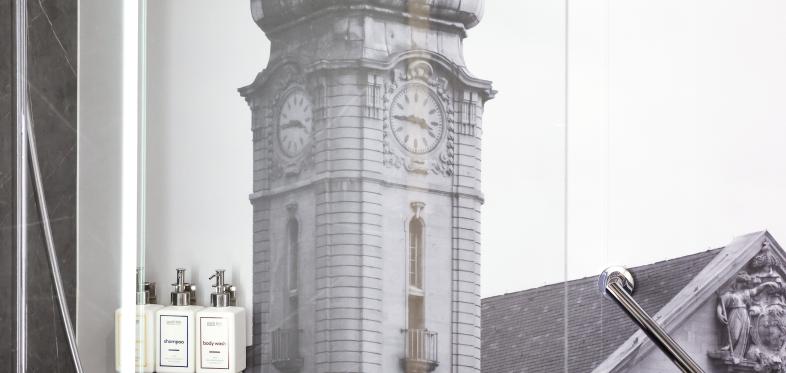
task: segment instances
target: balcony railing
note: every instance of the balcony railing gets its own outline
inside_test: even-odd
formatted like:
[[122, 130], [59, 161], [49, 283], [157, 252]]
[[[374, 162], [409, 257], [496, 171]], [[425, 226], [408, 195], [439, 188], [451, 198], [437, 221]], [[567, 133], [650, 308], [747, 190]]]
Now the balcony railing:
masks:
[[301, 330], [291, 329], [279, 329], [271, 332], [272, 352], [272, 363], [277, 369], [283, 373], [292, 373], [299, 372], [303, 366], [303, 359], [300, 353], [299, 345]]
[[410, 329], [401, 331], [405, 334], [405, 355], [401, 360], [402, 367], [406, 373], [425, 373], [433, 371], [438, 365], [438, 336], [436, 332], [423, 329]]

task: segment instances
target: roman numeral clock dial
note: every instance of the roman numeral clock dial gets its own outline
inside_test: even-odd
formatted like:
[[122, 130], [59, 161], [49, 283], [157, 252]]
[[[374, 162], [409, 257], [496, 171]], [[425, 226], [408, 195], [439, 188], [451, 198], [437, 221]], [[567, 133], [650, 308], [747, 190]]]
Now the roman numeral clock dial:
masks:
[[416, 154], [425, 154], [434, 150], [439, 144], [444, 136], [445, 128], [445, 117], [442, 107], [434, 93], [428, 88], [419, 84], [410, 84], [404, 88], [393, 98], [389, 112], [390, 126], [393, 136], [400, 145], [409, 152]]
[[279, 107], [279, 114], [277, 128], [277, 135], [280, 149], [287, 157], [297, 157], [310, 142], [312, 129], [312, 109], [310, 101], [302, 89], [298, 88], [292, 90], [286, 94]]

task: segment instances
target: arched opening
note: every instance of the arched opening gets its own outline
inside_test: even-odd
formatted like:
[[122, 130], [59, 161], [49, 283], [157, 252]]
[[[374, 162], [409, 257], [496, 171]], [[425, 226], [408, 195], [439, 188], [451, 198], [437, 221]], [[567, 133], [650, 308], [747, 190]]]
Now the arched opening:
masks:
[[288, 248], [287, 246], [288, 266], [287, 274], [288, 294], [287, 324], [289, 328], [294, 330], [299, 329], [299, 296], [298, 292], [299, 280], [299, 268], [300, 264], [299, 257], [299, 222], [294, 218], [290, 218], [287, 224]]
[[300, 353], [300, 321], [299, 317], [300, 295], [299, 287], [300, 283], [299, 273], [300, 269], [300, 229], [299, 222], [294, 216], [294, 208], [290, 208], [290, 217], [286, 224], [284, 236], [285, 240], [283, 258], [286, 272], [281, 274], [283, 306], [284, 317], [280, 327], [271, 333], [271, 362], [281, 372], [299, 372], [303, 365], [303, 358]]
[[288, 284], [290, 292], [296, 292], [298, 288], [299, 278], [299, 222], [294, 218], [290, 218], [287, 225], [288, 237]]
[[408, 304], [408, 329], [412, 330], [425, 328], [425, 306], [423, 286], [423, 260], [424, 238], [424, 231], [425, 225], [422, 219], [418, 217], [413, 217], [409, 224], [409, 271]]

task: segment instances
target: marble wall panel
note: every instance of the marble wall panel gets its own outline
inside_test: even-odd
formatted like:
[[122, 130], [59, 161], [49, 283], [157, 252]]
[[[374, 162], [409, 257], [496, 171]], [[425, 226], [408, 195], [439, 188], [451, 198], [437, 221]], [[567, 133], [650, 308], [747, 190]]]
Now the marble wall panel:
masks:
[[0, 38], [0, 299], [7, 300], [0, 303], [0, 335], [10, 337], [0, 338], [0, 372], [13, 372], [15, 361], [15, 339], [11, 337], [15, 332], [15, 298], [16, 294], [14, 285], [15, 275], [15, 196], [16, 192], [15, 163], [15, 138], [14, 61], [14, 44], [13, 39], [14, 29], [12, 0], [0, 0], [0, 35], [7, 35]]
[[[39, 157], [54, 238], [71, 317], [75, 318], [76, 261], [76, 141], [77, 131], [76, 112], [77, 0], [36, 0], [28, 2], [28, 59], [29, 91], [34, 129], [37, 138]], [[29, 329], [28, 362], [30, 371], [65, 372], [74, 371], [49, 268], [40, 215], [30, 212], [29, 248], [28, 311]], [[35, 203], [31, 201], [31, 206], [38, 210]]]
[[[55, 243], [72, 318], [75, 314], [76, 242], [76, 144], [77, 133], [76, 110], [77, 0], [35, 0], [28, 3], [28, 77], [31, 114], [38, 143], [40, 163]], [[0, 302], [0, 335], [14, 336], [15, 302], [15, 184], [14, 45], [14, 1], [0, 0], [0, 36], [0, 93], [0, 203], [0, 297], [13, 301]], [[28, 314], [28, 371], [53, 372], [72, 372], [73, 368], [49, 267], [40, 216], [31, 183], [31, 194], [27, 202], [29, 211]], [[0, 371], [14, 371], [15, 338], [3, 338], [0, 344]]]

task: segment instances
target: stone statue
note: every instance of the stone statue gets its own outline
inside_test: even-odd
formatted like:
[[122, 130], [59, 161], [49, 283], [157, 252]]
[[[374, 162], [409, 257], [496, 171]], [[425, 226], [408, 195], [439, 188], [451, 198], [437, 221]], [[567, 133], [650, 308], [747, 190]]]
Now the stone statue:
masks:
[[759, 253], [748, 262], [744, 270], [737, 274], [729, 287], [720, 293], [716, 313], [720, 323], [724, 326], [721, 330], [721, 338], [729, 342], [718, 350], [709, 352], [710, 358], [723, 365], [731, 372], [786, 373], [786, 287], [784, 283], [784, 269], [780, 257], [776, 255], [771, 243], [764, 241]]
[[778, 288], [778, 285], [772, 282], [768, 282], [751, 288], [751, 278], [745, 271], [738, 273], [731, 288], [721, 295], [719, 303], [717, 307], [717, 315], [721, 322], [727, 326], [729, 344], [720, 350], [728, 350], [736, 361], [744, 358], [749, 344], [749, 340], [751, 325], [751, 316], [749, 312], [749, 308], [753, 303], [753, 298], [766, 288]]

